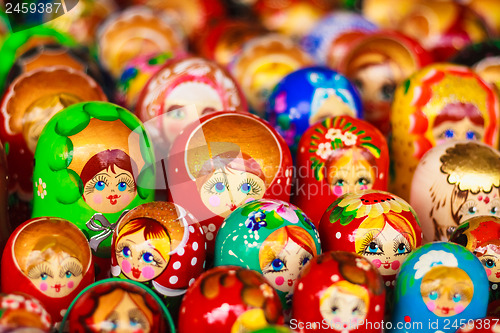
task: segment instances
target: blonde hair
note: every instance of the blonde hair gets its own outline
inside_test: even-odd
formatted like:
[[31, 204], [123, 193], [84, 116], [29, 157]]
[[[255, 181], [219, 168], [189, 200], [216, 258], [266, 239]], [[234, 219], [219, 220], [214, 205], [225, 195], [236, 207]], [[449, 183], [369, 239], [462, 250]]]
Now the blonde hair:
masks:
[[294, 241], [299, 246], [308, 252], [312, 254], [313, 257], [316, 256], [316, 245], [311, 235], [306, 230], [298, 226], [292, 225], [283, 227], [274, 231], [265, 239], [259, 252], [259, 262], [261, 270], [263, 269], [276, 258], [279, 253], [286, 247], [290, 239]]
[[332, 293], [336, 290], [342, 293], [352, 295], [359, 298], [363, 301], [366, 306], [367, 310], [369, 306], [369, 298], [368, 291], [363, 286], [355, 284], [345, 280], [343, 280], [335, 283], [328, 287], [324, 294], [320, 298], [320, 304], [321, 304], [332, 296]]
[[[434, 290], [450, 289], [453, 291], [461, 291], [468, 301], [472, 299], [474, 291], [474, 286], [468, 274], [460, 268], [440, 265], [431, 268], [423, 277], [420, 289], [422, 297], [424, 297]], [[446, 283], [442, 282], [447, 279]], [[460, 288], [460, 290], [456, 289]]]

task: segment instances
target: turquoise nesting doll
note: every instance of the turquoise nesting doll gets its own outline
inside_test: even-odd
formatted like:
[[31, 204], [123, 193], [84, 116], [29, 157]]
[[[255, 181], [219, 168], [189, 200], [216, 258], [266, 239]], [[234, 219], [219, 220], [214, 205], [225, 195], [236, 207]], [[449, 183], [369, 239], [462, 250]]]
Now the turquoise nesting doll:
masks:
[[111, 253], [111, 243], [113, 231], [117, 221], [124, 212], [137, 206], [154, 200], [154, 156], [152, 147], [142, 123], [132, 113], [114, 104], [103, 102], [85, 102], [70, 106], [53, 117], [46, 125], [39, 139], [35, 154], [35, 163], [33, 181], [34, 186], [33, 217], [52, 216], [66, 219], [77, 225], [86, 235], [102, 275], [109, 268]]
[[239, 207], [225, 219], [216, 237], [215, 252], [215, 266], [234, 265], [260, 272], [277, 291], [285, 311], [291, 307], [291, 300], [296, 281], [301, 270], [311, 259], [321, 253], [321, 247], [318, 233], [312, 222], [300, 209], [293, 205], [279, 200], [271, 199], [258, 199], [247, 203]]

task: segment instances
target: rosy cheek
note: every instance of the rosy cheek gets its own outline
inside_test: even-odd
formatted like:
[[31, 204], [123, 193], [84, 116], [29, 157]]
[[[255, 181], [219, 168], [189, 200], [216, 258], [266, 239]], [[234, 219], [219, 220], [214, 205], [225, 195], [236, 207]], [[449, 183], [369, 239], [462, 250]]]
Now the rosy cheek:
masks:
[[360, 185], [360, 190], [364, 190], [368, 189], [368, 186], [366, 185], [362, 185], [361, 187]]
[[67, 287], [71, 289], [74, 287], [74, 282], [73, 281], [70, 281], [67, 283]]
[[462, 312], [462, 310], [463, 312], [465, 308], [464, 306], [459, 304], [460, 305], [456, 305], [454, 309], [456, 313], [457, 314]]
[[284, 278], [280, 276], [281, 277], [277, 277], [275, 280], [275, 284], [279, 286], [283, 285], [284, 281]]
[[381, 260], [377, 259], [373, 260], [372, 263], [376, 266], [374, 267], [380, 268], [382, 263]]
[[337, 196], [341, 196], [343, 193], [343, 187], [341, 186], [334, 186], [333, 191], [333, 193]]
[[394, 270], [398, 270], [401, 264], [400, 263], [398, 260], [396, 260], [391, 263], [391, 268]]
[[149, 279], [153, 278], [155, 274], [155, 273], [152, 267], [148, 266], [147, 266], [142, 269], [142, 274], [144, 278]]
[[212, 207], [216, 207], [220, 206], [221, 201], [219, 196], [215, 195], [214, 195], [209, 198], [209, 203]]
[[43, 282], [40, 284], [40, 285], [39, 289], [44, 292], [47, 291], [48, 287], [47, 283]]
[[427, 308], [432, 312], [436, 309], [436, 305], [434, 301], [428, 301], [430, 302], [426, 303]]
[[490, 276], [492, 273], [491, 269], [488, 269], [487, 267], [486, 272], [487, 276]]
[[123, 271], [128, 274], [129, 273], [131, 272], [131, 265], [129, 261], [127, 260], [123, 260], [123, 261], [121, 265]]
[[127, 202], [131, 201], [130, 195], [128, 194], [124, 194], [125, 195], [122, 195], [121, 199], [123, 200], [121, 201]]
[[101, 204], [102, 202], [102, 195], [100, 194], [95, 194], [92, 199], [95, 204]]
[[342, 321], [342, 319], [340, 317], [336, 316], [333, 318], [333, 322], [336, 323], [341, 323]]

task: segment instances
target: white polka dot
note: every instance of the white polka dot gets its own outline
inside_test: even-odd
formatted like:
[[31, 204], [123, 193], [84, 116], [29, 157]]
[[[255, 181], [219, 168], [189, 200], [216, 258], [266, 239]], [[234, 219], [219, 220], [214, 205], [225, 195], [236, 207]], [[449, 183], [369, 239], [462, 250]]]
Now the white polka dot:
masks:
[[395, 280], [394, 280], [391, 282], [392, 286], [396, 285], [395, 284]]
[[207, 243], [205, 241], [205, 251], [207, 248]]
[[386, 281], [385, 284], [386, 286], [390, 286], [391, 282], [390, 281]]
[[336, 233], [336, 238], [339, 239], [341, 238], [341, 233], [339, 232]]
[[197, 261], [197, 259], [195, 256], [193, 259], [192, 257], [191, 264], [192, 266], [196, 265]]
[[298, 290], [302, 290], [303, 288], [303, 283], [301, 283], [303, 282], [299, 283], [298, 288]]
[[180, 256], [182, 256], [185, 252], [184, 248], [180, 248], [179, 250], [178, 248], [177, 254]]
[[375, 310], [377, 312], [381, 311], [380, 310], [380, 305], [376, 305]]
[[195, 278], [192, 278], [189, 282], [189, 286], [190, 286], [195, 282]]
[[214, 236], [213, 233], [209, 232], [206, 234], [206, 239], [209, 241], [213, 240]]
[[207, 226], [203, 226], [202, 229], [203, 227], [203, 231], [205, 234], [208, 230]]
[[303, 146], [300, 150], [302, 154], [305, 150], [305, 149]]
[[208, 229], [209, 231], [214, 232], [216, 229], [215, 225], [213, 224], [209, 224]]
[[281, 183], [281, 179], [278, 179], [277, 182], [279, 185]]
[[189, 226], [189, 229], [190, 233], [194, 233], [195, 231], [194, 227], [193, 226]]
[[332, 282], [337, 282], [339, 280], [339, 276], [337, 275], [332, 275], [331, 278]]
[[195, 252], [198, 248], [198, 243], [197, 242], [193, 242], [192, 247], [192, 248]]
[[199, 229], [202, 234], [204, 233], [204, 231], [202, 227], [199, 228]]
[[174, 263], [173, 266], [174, 269], [177, 270], [181, 267], [181, 263], [178, 261]]
[[493, 290], [499, 289], [498, 288], [498, 284], [493, 284], [491, 288]]
[[178, 168], [175, 168], [175, 172], [178, 173]]
[[221, 228], [224, 228], [226, 224], [225, 220], [221, 226]]
[[172, 284], [176, 284], [178, 281], [178, 277], [176, 276], [172, 276], [169, 278], [169, 282]]

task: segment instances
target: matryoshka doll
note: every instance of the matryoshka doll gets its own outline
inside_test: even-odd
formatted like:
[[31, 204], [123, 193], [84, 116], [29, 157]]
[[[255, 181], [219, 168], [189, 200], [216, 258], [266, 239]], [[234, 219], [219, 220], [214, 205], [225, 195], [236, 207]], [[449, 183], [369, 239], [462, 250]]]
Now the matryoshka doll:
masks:
[[384, 308], [386, 294], [382, 279], [379, 273], [367, 259], [355, 254], [341, 251], [329, 251], [313, 259], [303, 270], [297, 282], [293, 299], [293, 318], [290, 323], [290, 327], [300, 333], [309, 332], [340, 332], [345, 333], [350, 332], [379, 333], [383, 332], [381, 323], [384, 318]]
[[168, 16], [144, 6], [132, 6], [123, 11], [114, 14], [108, 17], [104, 23], [100, 25], [97, 36], [98, 56], [101, 65], [116, 79], [118, 79], [128, 61], [138, 56], [162, 52], [170, 52], [175, 55], [180, 55], [186, 53], [186, 40], [184, 35], [177, 23]]
[[241, 52], [236, 58], [230, 66], [231, 72], [241, 87], [252, 111], [263, 118], [265, 112], [265, 105], [272, 91], [279, 81], [288, 74], [299, 69], [313, 64], [313, 60], [303, 51], [292, 40], [285, 36], [276, 34], [270, 34], [253, 38], [245, 43]]
[[276, 86], [271, 95], [266, 106], [266, 117], [269, 121], [285, 139], [290, 148], [292, 155], [295, 155], [300, 139], [309, 127], [328, 117], [346, 115], [362, 119], [363, 111], [360, 97], [354, 85], [343, 75], [324, 67], [307, 67], [293, 72], [284, 77]]
[[500, 301], [500, 291], [499, 287], [500, 281], [500, 218], [491, 216], [478, 216], [469, 219], [462, 223], [451, 235], [449, 241], [455, 243], [459, 244], [465, 247], [479, 258], [485, 269], [490, 285], [490, 294], [489, 303], [496, 302], [497, 305]]
[[53, 116], [70, 105], [85, 101], [107, 101], [106, 97], [99, 85], [89, 76], [79, 70], [64, 66], [38, 68], [33, 71], [29, 71], [17, 77], [5, 92], [0, 107], [0, 137], [4, 145], [9, 145], [9, 151], [7, 161], [9, 165], [9, 191], [16, 193], [21, 200], [28, 201], [32, 199], [33, 193], [32, 177], [33, 173], [33, 158], [42, 129]]
[[79, 294], [68, 309], [62, 323], [60, 332], [67, 331], [74, 333], [87, 332], [91, 333], [112, 332], [155, 333], [174, 333], [175, 329], [171, 315], [156, 294], [139, 282], [119, 279], [105, 279], [89, 286]]
[[347, 76], [356, 86], [363, 101], [364, 119], [371, 123], [386, 136], [390, 131], [390, 124], [391, 106], [396, 88], [401, 83], [420, 68], [431, 63], [431, 57], [420, 45], [417, 41], [395, 31], [388, 30], [368, 34], [359, 38], [340, 61], [338, 68], [340, 72]]
[[188, 290], [183, 300], [179, 317], [179, 333], [201, 332], [210, 333], [230, 332], [235, 333], [245, 333], [272, 325], [279, 325], [284, 323], [281, 304], [277, 293], [264, 277], [256, 272], [248, 269], [234, 266], [223, 266], [213, 268], [203, 273]]
[[[144, 123], [151, 123], [163, 137], [166, 145], [170, 145], [183, 129], [203, 115], [217, 111], [236, 111], [247, 112], [246, 100], [238, 86], [227, 70], [216, 63], [199, 57], [190, 56], [178, 59], [173, 59], [165, 64], [149, 81], [143, 89], [137, 101], [135, 113]], [[182, 107], [194, 104], [196, 112], [190, 112], [191, 109]]]
[[297, 157], [297, 186], [293, 202], [302, 209], [312, 220], [316, 226], [329, 205], [340, 196], [347, 193], [357, 193], [366, 189], [387, 190], [389, 166], [389, 155], [386, 140], [380, 132], [367, 122], [347, 116], [340, 116], [327, 118], [323, 121], [312, 126], [304, 133], [300, 142]]
[[319, 231], [322, 242], [322, 251], [346, 251], [359, 254], [371, 261], [381, 274], [387, 287], [394, 286], [397, 274], [401, 266], [410, 253], [422, 244], [422, 234], [418, 219], [412, 208], [402, 199], [392, 194], [382, 191], [368, 190], [357, 193], [349, 193], [337, 199], [326, 211], [319, 225]]
[[154, 156], [149, 139], [140, 121], [128, 111], [113, 104], [102, 102], [87, 102], [73, 105], [60, 112], [49, 121], [40, 137], [35, 155], [34, 186], [35, 198], [33, 204], [33, 217], [44, 216], [56, 216], [67, 219], [79, 227], [86, 234], [100, 269], [98, 276], [104, 277], [109, 269], [109, 262], [111, 255], [111, 237], [117, 221], [124, 211], [154, 200]]
[[467, 67], [449, 64], [434, 64], [421, 69], [398, 87], [394, 99], [391, 116], [392, 135], [391, 146], [391, 155], [394, 165], [394, 177], [392, 191], [405, 199], [409, 199], [411, 180], [420, 158], [431, 148], [450, 140], [473, 140], [483, 142], [491, 146], [496, 147], [498, 143], [499, 99], [497, 93], [483, 80]]
[[251, 200], [263, 198], [280, 200], [288, 202], [290, 197], [292, 170], [292, 161], [290, 153], [284, 141], [269, 124], [254, 115], [239, 113], [218, 112], [202, 117], [199, 124], [195, 123], [186, 128], [173, 144], [168, 161], [169, 200], [178, 204], [193, 214], [203, 227], [208, 247], [207, 257], [212, 258], [216, 233], [223, 220], [239, 206]]
[[65, 311], [79, 292], [89, 285], [94, 282], [94, 267], [90, 248], [84, 235], [77, 227], [67, 220], [51, 217], [42, 217], [29, 220], [24, 223], [15, 230], [9, 239], [7, 246], [8, 251], [4, 251], [1, 266], [1, 285], [3, 293], [21, 292], [32, 296], [39, 300], [49, 313], [55, 323], [60, 322]]
[[446, 241], [457, 226], [472, 217], [483, 215], [500, 217], [500, 152], [484, 144], [473, 142], [460, 141], [443, 144], [432, 149], [426, 153], [416, 168], [412, 183], [410, 198], [410, 203], [417, 213], [420, 219], [424, 236], [424, 243], [436, 240]]
[[27, 294], [23, 293], [12, 293], [10, 294], [0, 294], [0, 331], [5, 332], [21, 332], [44, 333], [49, 333], [52, 328], [52, 319], [50, 315], [38, 299]]
[[175, 313], [182, 298], [187, 289], [203, 271], [205, 263], [206, 244], [202, 229], [193, 216], [181, 207], [169, 202], [151, 202], [139, 206], [131, 210], [120, 219], [113, 235], [112, 248], [111, 272], [113, 276], [137, 281], [146, 285], [156, 292], [166, 302], [170, 312]]
[[260, 199], [252, 201], [241, 206], [229, 215], [224, 221], [217, 234], [215, 248], [215, 266], [234, 265], [254, 270], [262, 274], [271, 285], [275, 288], [279, 295], [284, 309], [289, 311], [296, 281], [300, 272], [309, 261], [321, 253], [321, 247], [317, 230], [309, 219], [299, 208], [279, 200], [268, 200]]
[[395, 290], [395, 305], [392, 317], [392, 329], [388, 332], [412, 332], [433, 333], [437, 332], [452, 333], [459, 327], [468, 321], [485, 317], [488, 303], [488, 279], [480, 261], [472, 253], [462, 246], [453, 243], [435, 242], [424, 245], [412, 253], [404, 263], [398, 275]]

